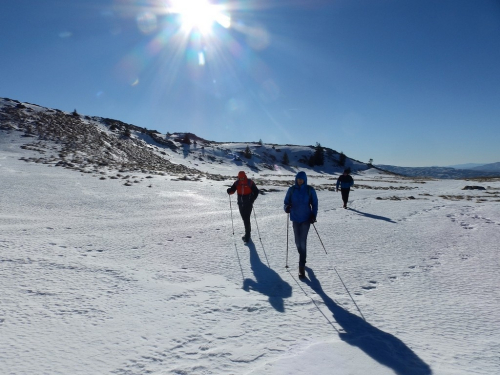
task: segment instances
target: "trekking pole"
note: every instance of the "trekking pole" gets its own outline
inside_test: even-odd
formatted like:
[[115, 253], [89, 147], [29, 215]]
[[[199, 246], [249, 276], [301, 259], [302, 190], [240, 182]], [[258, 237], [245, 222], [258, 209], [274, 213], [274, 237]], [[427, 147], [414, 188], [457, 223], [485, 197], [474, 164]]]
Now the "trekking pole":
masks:
[[287, 233], [286, 250], [286, 268], [289, 268], [288, 263], [288, 252], [289, 234], [289, 216], [290, 214], [288, 212], [287, 217]]
[[268, 257], [267, 259], [267, 254], [263, 245], [257, 220], [256, 216], [256, 212], [254, 207], [252, 207], [256, 224], [257, 226], [257, 230], [259, 235], [259, 239], [265, 256], [266, 258], [267, 263], [269, 268], [271, 268], [269, 262]]
[[314, 224], [314, 223], [312, 224], [315, 230], [322, 245], [326, 254], [328, 255], [328, 254], [324, 245], [318, 232]]
[[[340, 280], [348, 294], [351, 299], [356, 307], [362, 318], [366, 321], [366, 320], [357, 304], [356, 303], [348, 289], [341, 277], [335, 266], [333, 266], [333, 268], [335, 271]], [[328, 254], [319, 234], [313, 222], [313, 226], [323, 247], [325, 251], [326, 254]]]
[[231, 197], [232, 196], [228, 195], [230, 204], [231, 217], [232, 223], [233, 237], [234, 235], [234, 224], [232, 212], [232, 208]]
[[256, 216], [255, 208], [252, 205], [252, 209], [254, 214], [254, 218], [256, 223], [257, 229], [259, 236], [259, 240], [261, 240], [261, 237], [259, 228]]

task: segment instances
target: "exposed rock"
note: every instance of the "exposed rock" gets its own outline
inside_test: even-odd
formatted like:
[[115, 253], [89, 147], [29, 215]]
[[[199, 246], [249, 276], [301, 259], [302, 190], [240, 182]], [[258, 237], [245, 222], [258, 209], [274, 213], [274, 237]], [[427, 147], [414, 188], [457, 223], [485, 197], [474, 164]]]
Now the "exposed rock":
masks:
[[487, 189], [481, 186], [466, 186], [461, 190], [485, 190]]

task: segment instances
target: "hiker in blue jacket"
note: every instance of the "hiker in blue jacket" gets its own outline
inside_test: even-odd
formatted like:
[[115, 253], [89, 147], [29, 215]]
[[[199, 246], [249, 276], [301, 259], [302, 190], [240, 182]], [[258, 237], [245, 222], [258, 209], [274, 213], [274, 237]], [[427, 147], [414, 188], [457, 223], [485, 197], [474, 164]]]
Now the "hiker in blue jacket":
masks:
[[354, 181], [352, 177], [350, 175], [350, 170], [349, 168], [344, 170], [343, 174], [338, 178], [336, 185], [336, 191], [337, 193], [339, 189], [339, 185], [340, 185], [342, 198], [344, 205], [343, 203], [343, 208], [347, 210], [347, 205], [349, 196], [350, 188], [354, 185]]
[[305, 172], [302, 171], [297, 173], [295, 180], [295, 185], [289, 188], [284, 200], [284, 209], [286, 213], [290, 214], [290, 221], [292, 221], [295, 241], [299, 255], [299, 277], [305, 277], [305, 268], [307, 253], [307, 238], [310, 227], [316, 220], [318, 209], [318, 199], [315, 189], [311, 186], [307, 185], [307, 177]]

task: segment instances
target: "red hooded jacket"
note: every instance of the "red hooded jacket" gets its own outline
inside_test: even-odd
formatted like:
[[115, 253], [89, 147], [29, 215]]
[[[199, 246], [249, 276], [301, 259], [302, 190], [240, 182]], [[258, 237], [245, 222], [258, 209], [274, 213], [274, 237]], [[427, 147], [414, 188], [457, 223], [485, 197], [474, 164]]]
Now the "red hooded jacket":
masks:
[[238, 180], [234, 182], [232, 186], [228, 190], [228, 194], [234, 194], [234, 192], [237, 192], [238, 198], [238, 204], [253, 203], [257, 197], [259, 193], [259, 191], [255, 184], [252, 180], [248, 179], [244, 171], [240, 171], [238, 174]]

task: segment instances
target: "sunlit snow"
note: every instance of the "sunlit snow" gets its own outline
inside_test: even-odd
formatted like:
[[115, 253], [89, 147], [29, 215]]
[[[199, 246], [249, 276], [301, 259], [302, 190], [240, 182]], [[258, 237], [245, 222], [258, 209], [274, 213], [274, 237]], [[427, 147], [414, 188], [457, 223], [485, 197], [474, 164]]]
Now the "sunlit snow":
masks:
[[[226, 190], [232, 180], [219, 181], [202, 178], [196, 181], [134, 172], [136, 183], [126, 186], [109, 171], [99, 175], [19, 160], [38, 153], [20, 148], [26, 142], [18, 131], [0, 131], [0, 374], [326, 374], [383, 375], [387, 374], [488, 375], [500, 372], [500, 267], [498, 250], [500, 241], [500, 180], [473, 183], [488, 188], [484, 191], [461, 191], [468, 181], [407, 179], [384, 174], [372, 169], [353, 174], [355, 185], [348, 210], [341, 209], [340, 193], [318, 189], [319, 205], [318, 221], [309, 233], [307, 280], [297, 278], [297, 256], [290, 229], [287, 246], [287, 218], [282, 207], [287, 186], [274, 185], [272, 181], [293, 181], [294, 171], [281, 168], [256, 172], [230, 158], [224, 163], [203, 163], [172, 152], [169, 160], [212, 173], [235, 176], [241, 168], [266, 191], [255, 202], [251, 243], [243, 245], [243, 226], [233, 197], [232, 211]], [[340, 173], [306, 172], [312, 185], [333, 184]], [[293, 146], [280, 147], [291, 152]]]

